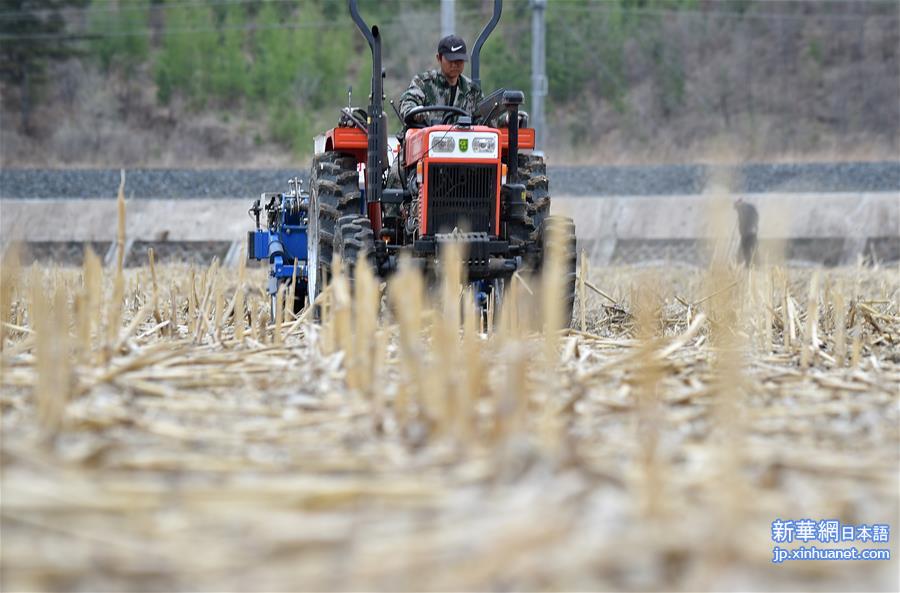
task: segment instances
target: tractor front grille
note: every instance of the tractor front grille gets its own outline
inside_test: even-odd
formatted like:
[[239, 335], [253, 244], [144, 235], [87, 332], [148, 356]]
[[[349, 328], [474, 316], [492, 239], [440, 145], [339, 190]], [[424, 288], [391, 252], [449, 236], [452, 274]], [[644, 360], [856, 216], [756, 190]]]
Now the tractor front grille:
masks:
[[456, 228], [462, 231], [475, 232], [485, 232], [496, 236], [497, 164], [465, 164], [441, 163], [428, 166], [427, 231], [428, 235], [451, 232]]

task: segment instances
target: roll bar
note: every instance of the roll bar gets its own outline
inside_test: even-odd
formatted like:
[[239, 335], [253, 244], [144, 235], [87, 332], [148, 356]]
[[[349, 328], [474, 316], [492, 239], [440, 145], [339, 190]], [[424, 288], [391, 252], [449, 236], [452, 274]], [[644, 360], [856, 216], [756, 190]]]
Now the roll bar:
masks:
[[479, 35], [472, 50], [471, 65], [471, 72], [473, 81], [480, 86], [480, 54], [482, 47], [495, 28], [501, 16], [502, 10], [502, 0], [494, 0], [493, 14], [490, 20]]
[[384, 98], [383, 87], [383, 73], [381, 49], [381, 36], [378, 26], [369, 27], [362, 17], [359, 12], [357, 0], [348, 0], [350, 13], [357, 27], [368, 42], [372, 55], [371, 101], [368, 112], [369, 118], [367, 132], [368, 140], [366, 169], [367, 203], [380, 202], [383, 194], [383, 175], [387, 161], [387, 138], [386, 119], [383, 107]]
[[[360, 14], [357, 0], [348, 0], [348, 6], [352, 19], [370, 47], [372, 59], [371, 101], [369, 107], [369, 118], [367, 130], [368, 139], [366, 172], [367, 180], [367, 202], [380, 202], [383, 194], [383, 174], [387, 165], [387, 137], [386, 118], [384, 112], [383, 72], [381, 48], [381, 35], [377, 26], [369, 27]], [[480, 55], [482, 47], [498, 23], [502, 12], [502, 0], [494, 0], [493, 15], [479, 35], [472, 50], [471, 64], [473, 80], [480, 85]]]
[[357, 0], [349, 0], [349, 9], [352, 17], [357, 27], [366, 39], [370, 47], [373, 48], [375, 43], [374, 36], [366, 23], [359, 13]]

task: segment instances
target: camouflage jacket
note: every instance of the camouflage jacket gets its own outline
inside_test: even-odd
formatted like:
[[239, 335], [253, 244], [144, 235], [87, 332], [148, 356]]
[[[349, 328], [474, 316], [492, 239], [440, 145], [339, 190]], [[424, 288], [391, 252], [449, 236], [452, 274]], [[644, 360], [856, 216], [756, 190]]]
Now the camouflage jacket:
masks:
[[[399, 109], [404, 118], [409, 111], [416, 107], [427, 105], [448, 105], [450, 96], [451, 88], [447, 80], [439, 70], [431, 70], [415, 76], [412, 80], [408, 88], [401, 96]], [[471, 113], [479, 102], [484, 98], [480, 87], [470, 79], [461, 75], [457, 83], [457, 92], [453, 105]]]

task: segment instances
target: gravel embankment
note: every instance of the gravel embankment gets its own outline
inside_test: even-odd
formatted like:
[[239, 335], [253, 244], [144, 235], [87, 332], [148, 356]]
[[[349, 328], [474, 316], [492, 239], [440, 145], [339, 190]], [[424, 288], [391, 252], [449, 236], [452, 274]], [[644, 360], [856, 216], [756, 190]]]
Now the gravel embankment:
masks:
[[[609, 166], [561, 166], [549, 168], [552, 192], [557, 195], [587, 196], [674, 195], [696, 194], [702, 192], [708, 181], [719, 174], [731, 184], [732, 191], [744, 193], [782, 192], [900, 191], [900, 161], [878, 162], [785, 164], [749, 164], [730, 171], [719, 171], [704, 165]], [[264, 191], [287, 190], [287, 179], [293, 176], [306, 177], [306, 165], [299, 169], [256, 169], [200, 170], [178, 169], [134, 169], [126, 171], [126, 197], [130, 199], [254, 198]], [[0, 173], [0, 199], [115, 198], [119, 183], [119, 169], [2, 169]]]
[[550, 167], [550, 174], [553, 193], [560, 195], [618, 196], [629, 195], [681, 195], [701, 193], [711, 178], [721, 177], [737, 193], [793, 192], [896, 191], [900, 191], [900, 161], [866, 163], [757, 164], [750, 164], [732, 169], [695, 165]]

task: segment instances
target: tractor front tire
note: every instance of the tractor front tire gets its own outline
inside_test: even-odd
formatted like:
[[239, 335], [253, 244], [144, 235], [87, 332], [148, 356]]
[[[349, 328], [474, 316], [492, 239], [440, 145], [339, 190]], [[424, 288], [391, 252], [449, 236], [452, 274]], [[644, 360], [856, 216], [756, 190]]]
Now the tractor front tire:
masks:
[[527, 212], [525, 221], [510, 222], [508, 226], [508, 235], [513, 244], [520, 245], [536, 241], [543, 224], [549, 213], [550, 206], [549, 182], [543, 157], [532, 154], [518, 153], [518, 182], [525, 185]]
[[363, 262], [374, 272], [375, 265], [374, 234], [370, 221], [367, 217], [359, 215], [346, 215], [339, 219], [333, 243], [333, 254], [340, 257], [348, 274], [352, 277], [353, 270], [358, 263]]

